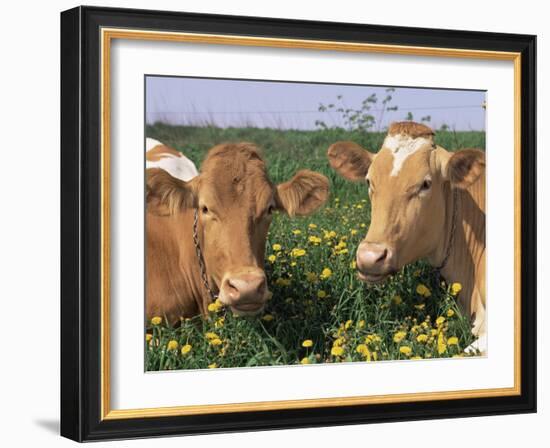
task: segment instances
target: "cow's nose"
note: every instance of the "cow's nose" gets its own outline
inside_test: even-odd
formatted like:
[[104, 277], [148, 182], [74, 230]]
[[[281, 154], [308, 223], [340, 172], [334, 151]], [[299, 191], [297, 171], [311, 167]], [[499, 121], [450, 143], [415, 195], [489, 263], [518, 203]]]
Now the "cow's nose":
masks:
[[356, 259], [358, 269], [363, 272], [369, 272], [373, 271], [378, 274], [388, 259], [390, 254], [388, 247], [382, 244], [363, 241], [358, 247]]
[[220, 292], [225, 302], [229, 305], [241, 308], [245, 311], [256, 309], [261, 307], [265, 300], [267, 286], [266, 277], [262, 270], [259, 272], [249, 272], [238, 274], [228, 275], [224, 280]]

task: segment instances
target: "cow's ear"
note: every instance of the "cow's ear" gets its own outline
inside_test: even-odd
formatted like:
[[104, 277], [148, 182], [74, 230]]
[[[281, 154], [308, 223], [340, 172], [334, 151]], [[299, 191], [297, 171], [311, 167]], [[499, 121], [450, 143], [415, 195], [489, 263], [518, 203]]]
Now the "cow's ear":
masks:
[[329, 181], [324, 175], [308, 170], [301, 170], [290, 180], [278, 185], [276, 191], [276, 200], [277, 208], [285, 212], [290, 216], [299, 215], [307, 215], [312, 213], [325, 203], [328, 198], [329, 190]]
[[183, 181], [172, 176], [165, 170], [158, 168], [150, 168], [146, 170], [146, 201], [147, 211], [156, 215], [163, 216], [173, 215], [186, 208], [191, 208], [195, 206], [194, 180], [187, 182]]
[[467, 188], [475, 182], [485, 171], [485, 153], [477, 149], [464, 149], [453, 153], [448, 157], [442, 165], [443, 177], [451, 183], [455, 187], [463, 189]]
[[364, 181], [371, 163], [374, 157], [374, 154], [364, 149], [356, 143], [349, 141], [342, 141], [332, 144], [329, 148], [327, 154], [330, 165], [335, 171], [348, 180], [357, 181]]

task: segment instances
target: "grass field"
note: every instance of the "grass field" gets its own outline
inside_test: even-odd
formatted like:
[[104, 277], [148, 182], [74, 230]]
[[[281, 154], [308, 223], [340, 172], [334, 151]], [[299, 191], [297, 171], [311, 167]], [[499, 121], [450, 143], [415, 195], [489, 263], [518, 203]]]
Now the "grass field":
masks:
[[[384, 137], [382, 133], [364, 134], [331, 129], [315, 131], [284, 131], [252, 128], [226, 129], [173, 126], [158, 124], [147, 127], [146, 134], [182, 151], [199, 167], [208, 149], [217, 144], [228, 141], [250, 141], [262, 147], [271, 179], [276, 183], [286, 181], [299, 169], [308, 168], [325, 174], [331, 182], [331, 196], [325, 207], [310, 217], [290, 219], [282, 215], [275, 216], [268, 237], [265, 268], [273, 295], [263, 315], [256, 318], [236, 317], [213, 303], [208, 318], [198, 317], [184, 320], [178, 328], [168, 327], [161, 316], [148, 324], [146, 338], [146, 370], [156, 370], [234, 367], [357, 361], [371, 361], [466, 356], [463, 351], [473, 340], [468, 317], [461, 314], [455, 301], [459, 285], [446, 285], [423, 261], [407, 266], [383, 285], [366, 286], [355, 278], [355, 248], [366, 233], [370, 220], [370, 209], [365, 186], [348, 182], [337, 176], [328, 166], [326, 151], [329, 145], [338, 140], [352, 140], [373, 151], [379, 148]], [[470, 147], [485, 148], [485, 132], [438, 132], [435, 142], [450, 150]]]

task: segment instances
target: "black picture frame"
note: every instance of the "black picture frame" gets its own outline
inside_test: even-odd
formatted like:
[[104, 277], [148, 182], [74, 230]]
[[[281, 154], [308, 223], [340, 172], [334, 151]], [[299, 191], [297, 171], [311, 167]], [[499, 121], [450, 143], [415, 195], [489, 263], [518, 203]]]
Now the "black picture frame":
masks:
[[[536, 404], [536, 144], [536, 36], [526, 35], [293, 20], [92, 7], [78, 7], [61, 13], [61, 359], [61, 435], [77, 441], [150, 437], [157, 436], [306, 427], [536, 412]], [[105, 420], [101, 420], [101, 319], [101, 260], [100, 245], [101, 227], [100, 76], [100, 31], [101, 27], [140, 29], [312, 40], [322, 40], [512, 52], [521, 53], [521, 332], [521, 394], [513, 396], [314, 408]]]

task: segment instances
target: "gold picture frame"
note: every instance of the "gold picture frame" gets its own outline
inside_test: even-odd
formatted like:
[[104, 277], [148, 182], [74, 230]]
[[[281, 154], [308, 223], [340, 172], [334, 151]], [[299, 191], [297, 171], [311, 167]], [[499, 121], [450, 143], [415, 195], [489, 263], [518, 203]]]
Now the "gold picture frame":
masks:
[[[100, 120], [98, 132], [99, 154], [98, 214], [99, 232], [98, 272], [100, 276], [98, 288], [99, 321], [97, 327], [99, 338], [97, 367], [98, 366], [99, 405], [87, 411], [87, 419], [96, 421], [94, 428], [88, 425], [88, 435], [82, 433], [82, 421], [75, 423], [72, 418], [64, 417], [67, 423], [62, 431], [69, 437], [82, 440], [131, 436], [132, 432], [126, 428], [128, 422], [139, 419], [151, 420], [148, 434], [152, 435], [160, 431], [153, 420], [163, 418], [181, 418], [204, 415], [299, 410], [327, 408], [327, 412], [338, 412], [337, 409], [401, 403], [423, 403], [436, 401], [482, 399], [508, 399], [509, 403], [532, 401], [532, 390], [525, 388], [526, 380], [530, 381], [533, 374], [530, 369], [525, 378], [525, 362], [531, 362], [534, 356], [533, 352], [525, 353], [524, 322], [533, 318], [526, 315], [524, 302], [525, 288], [524, 259], [534, 257], [530, 245], [527, 252], [521, 225], [526, 214], [532, 213], [533, 203], [526, 203], [524, 191], [526, 183], [533, 180], [523, 178], [526, 168], [525, 153], [535, 150], [522, 133], [533, 119], [525, 112], [533, 107], [526, 99], [529, 80], [533, 75], [529, 68], [532, 60], [532, 37], [516, 36], [503, 40], [503, 49], [488, 48], [491, 44], [489, 36], [476, 36], [479, 48], [453, 47], [449, 43], [454, 40], [458, 46], [467, 37], [450, 31], [446, 38], [432, 39], [436, 46], [390, 42], [393, 38], [387, 37], [385, 43], [370, 41], [367, 36], [364, 42], [296, 37], [259, 36], [251, 35], [244, 29], [242, 35], [224, 33], [215, 19], [211, 25], [219, 32], [173, 31], [167, 23], [166, 29], [147, 29], [143, 26], [133, 25], [129, 13], [110, 11], [109, 20], [102, 21], [104, 8], [78, 8], [63, 13], [65, 32], [69, 34], [80, 33], [82, 38], [93, 39], [98, 51], [96, 58], [99, 77], [97, 96]], [[116, 39], [148, 41], [176, 42], [251, 47], [263, 47], [363, 53], [395, 54], [399, 55], [512, 61], [514, 69], [514, 156], [515, 160], [514, 201], [515, 218], [514, 227], [515, 280], [514, 295], [514, 387], [440, 392], [275, 401], [133, 409], [111, 409], [110, 295], [111, 197], [111, 146], [111, 46]], [[143, 13], [146, 21], [156, 19], [156, 24], [179, 17], [174, 13]], [[65, 67], [79, 63], [73, 58], [82, 48], [70, 48]], [[92, 35], [76, 24], [83, 20], [94, 24]], [[96, 428], [121, 421], [120, 429], [100, 431]], [[188, 27], [197, 17], [182, 17], [182, 28]], [[295, 24], [272, 22], [273, 27], [295, 27]], [[338, 29], [338, 24], [322, 24], [327, 28]], [[67, 70], [65, 76], [73, 76], [74, 69]], [[423, 30], [424, 36], [430, 36], [430, 30]], [[74, 393], [74, 385], [65, 395]], [[65, 362], [75, 362], [72, 357]], [[85, 404], [76, 399], [84, 409]], [[383, 36], [383, 31], [377, 31], [378, 35]]]

